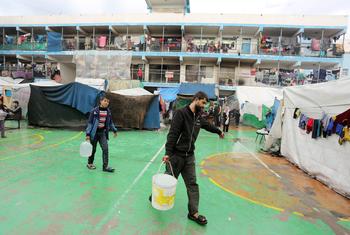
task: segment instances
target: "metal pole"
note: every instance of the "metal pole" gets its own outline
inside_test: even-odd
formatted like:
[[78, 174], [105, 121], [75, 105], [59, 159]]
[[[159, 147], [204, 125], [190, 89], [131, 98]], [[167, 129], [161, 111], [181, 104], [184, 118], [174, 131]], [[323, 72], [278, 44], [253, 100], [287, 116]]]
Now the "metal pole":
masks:
[[280, 32], [279, 43], [278, 47], [279, 53], [280, 56], [281, 54], [282, 49], [282, 45], [281, 42], [282, 44], [282, 39], [283, 29], [281, 28]]
[[203, 52], [203, 48], [204, 48], [202, 44], [203, 28], [201, 25], [201, 30], [200, 43], [200, 52]]
[[129, 50], [129, 45], [128, 40], [129, 42], [128, 35], [129, 37], [128, 32], [128, 25], [127, 27], [126, 40], [126, 49]]
[[278, 60], [277, 73], [277, 86], [278, 84], [279, 77], [280, 69], [280, 60]]
[[237, 86], [240, 84], [238, 83], [240, 76], [240, 66], [241, 62], [239, 59], [238, 64], [238, 75], [239, 76], [235, 77], [235, 85]]
[[201, 58], [199, 58], [199, 66], [198, 71], [197, 82], [201, 82]]
[[319, 61], [318, 68], [318, 72], [317, 83], [319, 83], [320, 73], [320, 64], [321, 64]]
[[95, 26], [93, 26], [93, 36], [92, 45], [93, 45], [92, 49], [95, 50], [96, 49], [95, 44], [96, 44], [95, 41]]
[[161, 81], [159, 82], [162, 82], [163, 70], [163, 58], [162, 56], [161, 65]]
[[18, 51], [18, 47], [19, 35], [19, 30], [17, 30], [17, 39], [16, 37], [17, 41], [16, 44], [16, 48]]
[[62, 26], [61, 33], [61, 45], [63, 49], [64, 50], [65, 50], [64, 45], [64, 29]]
[[31, 50], [35, 49], [34, 48], [34, 42], [35, 44], [34, 35], [34, 30], [32, 26], [31, 31]]
[[163, 53], [164, 49], [164, 39], [165, 41], [164, 34], [164, 25], [162, 28], [162, 43], [161, 50]]
[[76, 50], [77, 50], [81, 49], [79, 47], [80, 38], [79, 34], [79, 30], [77, 30], [77, 35], [76, 33], [77, 37], [76, 46]]
[[[108, 49], [110, 52], [111, 44], [111, 38], [112, 32], [110, 31], [112, 31], [110, 27], [109, 30], [109, 34], [108, 45]], [[111, 25], [111, 27], [112, 27], [112, 26]]]
[[322, 52], [324, 48], [323, 47], [324, 32], [324, 30], [322, 30], [321, 40], [320, 47], [320, 52], [319, 56], [321, 57], [322, 56]]

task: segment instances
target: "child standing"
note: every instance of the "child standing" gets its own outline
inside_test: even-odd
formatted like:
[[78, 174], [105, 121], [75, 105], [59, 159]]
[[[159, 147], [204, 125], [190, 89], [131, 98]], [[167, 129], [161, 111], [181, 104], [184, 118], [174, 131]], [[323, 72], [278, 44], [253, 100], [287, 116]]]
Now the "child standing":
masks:
[[88, 121], [88, 125], [86, 131], [86, 140], [90, 141], [93, 147], [92, 154], [88, 159], [87, 167], [92, 170], [97, 168], [93, 165], [94, 157], [96, 150], [97, 143], [98, 141], [102, 149], [103, 167], [103, 171], [108, 172], [114, 172], [114, 169], [108, 166], [108, 141], [109, 137], [108, 134], [111, 129], [114, 133], [114, 137], [118, 136], [117, 135], [117, 129], [113, 123], [110, 109], [108, 108], [109, 104], [109, 99], [105, 97], [101, 97], [100, 101], [99, 106], [94, 108], [90, 113]]

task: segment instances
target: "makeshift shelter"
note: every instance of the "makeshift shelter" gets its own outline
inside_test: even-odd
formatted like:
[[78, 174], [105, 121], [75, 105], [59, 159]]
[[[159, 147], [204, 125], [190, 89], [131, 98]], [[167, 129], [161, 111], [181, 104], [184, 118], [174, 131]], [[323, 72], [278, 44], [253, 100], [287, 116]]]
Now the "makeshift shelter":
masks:
[[[309, 174], [315, 177], [336, 191], [350, 198], [350, 142], [346, 142], [341, 145], [338, 142], [340, 136], [333, 134], [324, 138], [323, 136], [314, 138], [311, 132], [309, 135], [306, 131], [299, 127], [300, 117], [295, 119], [295, 109], [299, 108], [301, 113], [310, 119], [320, 120], [325, 114], [330, 116], [337, 115], [345, 111], [350, 109], [350, 100], [349, 96], [350, 86], [350, 80], [337, 80], [319, 84], [290, 87], [284, 89], [284, 107], [283, 126], [281, 134], [282, 139], [281, 148], [281, 154], [294, 163]], [[316, 126], [312, 125], [312, 132]]]
[[172, 87], [170, 88], [160, 88], [159, 91], [160, 96], [162, 97], [165, 102], [170, 102], [175, 101], [179, 92], [179, 88], [177, 87]]
[[192, 83], [181, 83], [180, 85], [178, 94], [182, 96], [192, 96], [198, 92], [201, 91], [207, 94], [208, 98], [212, 100], [216, 99], [215, 84], [210, 84]]
[[267, 87], [258, 87], [242, 86], [238, 86], [236, 92], [241, 108], [241, 115], [243, 124], [246, 125], [252, 126], [259, 129], [266, 126], [266, 114], [270, 111], [270, 107], [274, 106], [275, 99], [281, 100], [283, 93], [282, 89], [273, 88]]
[[201, 91], [207, 94], [207, 95], [210, 100], [214, 100], [217, 98], [215, 89], [215, 84], [210, 84], [190, 83], [181, 83], [179, 89], [176, 100], [176, 103], [174, 109], [179, 109], [184, 107], [191, 103], [193, 97], [197, 92]]
[[[30, 84], [34, 84], [34, 83], [22, 83], [25, 80], [21, 79], [14, 79], [10, 77], [0, 77], [0, 92], [6, 94], [7, 92], [6, 101], [6, 105], [10, 108], [13, 100], [19, 101], [19, 105], [22, 109], [22, 116], [26, 118], [28, 108], [28, 104], [30, 96]], [[35, 83], [36, 85], [41, 86], [55, 86], [60, 85], [60, 84], [52, 80], [47, 80], [49, 81], [43, 81], [37, 82]]]
[[43, 86], [30, 85], [30, 89], [31, 91], [28, 106], [28, 124], [33, 125], [51, 127], [85, 127], [88, 115], [92, 108], [96, 106], [99, 96], [104, 93], [101, 91], [83, 84], [77, 83], [71, 83], [66, 85], [50, 86], [45, 87]]
[[141, 88], [134, 88], [132, 89], [128, 89], [115, 91], [107, 93], [107, 96], [110, 100], [110, 108], [112, 112], [113, 120], [117, 126], [122, 128], [153, 129], [160, 129], [159, 104], [159, 96], [151, 93]]

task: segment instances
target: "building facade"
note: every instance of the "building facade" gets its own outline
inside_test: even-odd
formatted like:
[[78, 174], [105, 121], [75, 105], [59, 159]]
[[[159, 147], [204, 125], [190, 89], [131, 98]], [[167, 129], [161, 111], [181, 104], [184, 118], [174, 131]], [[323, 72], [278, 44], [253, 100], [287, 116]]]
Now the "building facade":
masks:
[[0, 59], [2, 76], [25, 70], [28, 64], [36, 64], [35, 76], [48, 76], [50, 68], [53, 64], [60, 64], [74, 71], [73, 55], [78, 52], [94, 50], [118, 53], [118, 51], [131, 51], [132, 61], [130, 69], [132, 79], [140, 79], [146, 87], [175, 86], [182, 82], [216, 83], [221, 91], [231, 91], [238, 85], [263, 85], [280, 86], [310, 82], [316, 82], [339, 77], [344, 53], [344, 41], [347, 24], [347, 16], [303, 16], [281, 15], [260, 15], [190, 14], [187, 5], [183, 12], [171, 13], [154, 11], [148, 14], [121, 14], [109, 16], [56, 16], [0, 17]]

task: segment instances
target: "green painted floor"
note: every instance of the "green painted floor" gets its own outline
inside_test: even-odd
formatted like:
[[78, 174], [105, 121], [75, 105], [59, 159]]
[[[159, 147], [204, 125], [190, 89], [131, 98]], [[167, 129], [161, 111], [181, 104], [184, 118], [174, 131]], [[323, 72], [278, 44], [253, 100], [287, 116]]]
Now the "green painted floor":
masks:
[[[350, 212], [344, 211], [339, 218], [328, 209], [323, 217], [312, 214], [302, 216], [287, 210], [280, 211], [254, 199], [250, 195], [234, 191], [237, 184], [244, 188], [243, 174], [251, 175], [250, 168], [244, 169], [245, 164], [239, 165], [247, 158], [262, 172], [269, 173], [259, 161], [249, 155], [256, 154], [255, 131], [250, 129], [232, 130], [222, 141], [218, 136], [202, 130], [196, 145], [197, 173], [200, 190], [200, 212], [206, 216], [209, 222], [207, 226], [202, 227], [187, 219], [187, 197], [184, 184], [181, 177], [178, 184], [174, 208], [169, 211], [161, 212], [153, 209], [148, 201], [148, 196], [151, 191], [151, 178], [157, 171], [164, 153], [163, 145], [166, 139], [167, 131], [121, 131], [117, 138], [111, 138], [109, 143], [110, 165], [117, 169], [114, 174], [101, 172], [101, 152], [99, 148], [95, 158], [97, 169], [93, 171], [86, 169], [86, 159], [79, 156], [79, 146], [84, 138], [83, 132], [52, 129], [34, 129], [25, 127], [19, 130], [6, 131], [7, 138], [0, 140], [0, 234], [219, 234], [238, 234], [295, 235], [350, 234]], [[206, 160], [221, 153], [240, 153], [245, 156], [237, 160], [231, 171], [227, 164], [205, 166]], [[226, 174], [232, 175], [231, 181], [219, 182], [220, 178], [213, 181], [209, 174], [213, 166], [216, 170], [225, 169]], [[350, 206], [349, 199], [339, 198], [344, 207]], [[279, 194], [267, 193], [266, 197], [279, 200]], [[224, 188], [224, 184], [231, 185], [232, 189]], [[243, 169], [244, 173], [237, 175], [238, 170]], [[254, 194], [250, 185], [250, 193]], [[336, 197], [341, 197], [333, 192]]]

